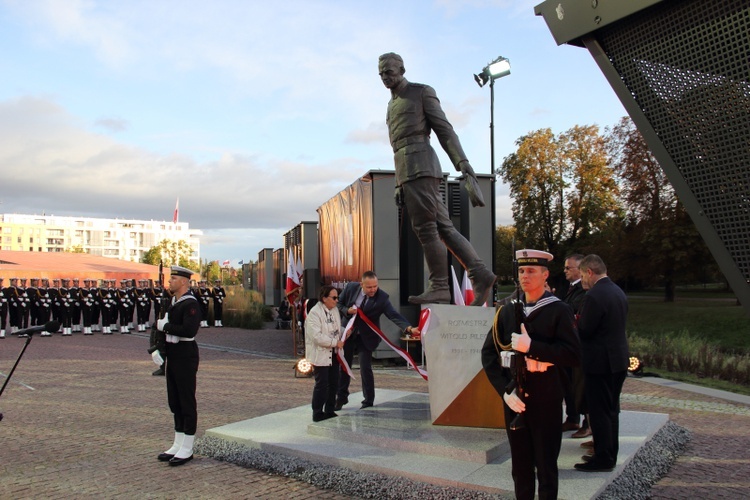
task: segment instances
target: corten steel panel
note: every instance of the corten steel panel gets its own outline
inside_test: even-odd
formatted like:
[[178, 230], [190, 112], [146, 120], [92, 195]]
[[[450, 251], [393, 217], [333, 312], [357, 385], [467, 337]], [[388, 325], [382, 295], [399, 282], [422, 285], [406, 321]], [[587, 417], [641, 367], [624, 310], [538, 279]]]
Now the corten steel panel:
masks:
[[[750, 16], [750, 0], [674, 0], [661, 2], [610, 23], [605, 27], [580, 35], [580, 40], [587, 47], [625, 107], [665, 172], [731, 286], [746, 309], [750, 310], [750, 160]], [[588, 0], [575, 3], [588, 4]]]
[[[297, 264], [301, 265], [299, 272], [304, 273], [309, 270], [313, 270], [317, 271], [309, 276], [319, 276], [319, 255], [318, 232], [318, 221], [302, 221], [284, 235], [284, 246], [286, 253], [286, 259], [283, 268], [285, 278], [288, 267], [290, 256], [292, 256]], [[305, 297], [316, 297], [321, 284], [319, 279], [313, 280], [303, 280], [302, 285], [302, 295]], [[287, 279], [283, 279], [284, 288]]]
[[285, 262], [285, 250], [280, 248], [273, 251], [273, 264], [274, 286], [274, 301], [273, 305], [278, 306], [280, 305], [285, 291], [285, 279], [286, 271]]
[[265, 305], [273, 306], [275, 293], [274, 288], [273, 248], [265, 248], [258, 253], [258, 290], [262, 295]]

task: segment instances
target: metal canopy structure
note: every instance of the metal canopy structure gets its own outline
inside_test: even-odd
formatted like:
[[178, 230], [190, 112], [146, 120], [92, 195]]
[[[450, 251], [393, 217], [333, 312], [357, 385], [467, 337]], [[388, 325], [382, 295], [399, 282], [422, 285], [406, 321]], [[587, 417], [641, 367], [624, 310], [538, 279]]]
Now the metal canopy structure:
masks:
[[750, 313], [750, 38], [750, 0], [632, 0], [625, 2], [610, 0], [548, 0], [535, 7], [535, 14], [543, 16], [558, 45], [571, 44], [588, 49], [654, 154], [741, 303]]

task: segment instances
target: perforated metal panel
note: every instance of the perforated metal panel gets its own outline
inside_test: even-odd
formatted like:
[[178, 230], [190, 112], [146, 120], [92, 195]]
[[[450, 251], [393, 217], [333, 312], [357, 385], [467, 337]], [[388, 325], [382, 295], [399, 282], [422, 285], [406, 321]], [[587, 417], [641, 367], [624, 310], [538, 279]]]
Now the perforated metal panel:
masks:
[[660, 4], [597, 32], [596, 37], [618, 73], [662, 142], [701, 208], [745, 278], [750, 279], [750, 62], [748, 54], [750, 14], [747, 1], [696, 1]]
[[727, 279], [745, 308], [750, 309], [750, 0], [641, 0], [630, 2], [579, 0], [548, 0], [535, 7], [535, 13], [543, 16], [558, 43], [582, 45], [588, 49], [628, 112], [671, 182]]

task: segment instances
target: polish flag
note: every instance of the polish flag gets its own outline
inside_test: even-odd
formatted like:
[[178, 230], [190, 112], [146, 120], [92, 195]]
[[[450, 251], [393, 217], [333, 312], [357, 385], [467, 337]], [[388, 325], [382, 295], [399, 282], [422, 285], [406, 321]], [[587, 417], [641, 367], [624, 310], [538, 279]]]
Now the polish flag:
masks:
[[285, 294], [290, 302], [294, 302], [298, 293], [300, 289], [300, 282], [293, 256], [289, 257], [288, 262]]
[[224, 260], [222, 263], [223, 267], [224, 265], [225, 267], [230, 265], [230, 260]]
[[303, 269], [302, 262], [300, 258], [298, 258], [295, 263], [295, 271], [298, 279], [297, 280], [297, 284], [301, 284], [303, 276]]
[[178, 223], [179, 202], [179, 198], [177, 198], [176, 204], [173, 216], [173, 223]]
[[465, 271], [461, 287], [463, 299], [465, 304], [470, 304], [474, 299], [474, 294], [472, 286], [470, 281], [468, 277], [468, 272]]
[[452, 283], [453, 297], [454, 305], [458, 305], [462, 306], [466, 305], [464, 298], [463, 293], [459, 285], [458, 279], [453, 266], [451, 264], [450, 268], [452, 273]]

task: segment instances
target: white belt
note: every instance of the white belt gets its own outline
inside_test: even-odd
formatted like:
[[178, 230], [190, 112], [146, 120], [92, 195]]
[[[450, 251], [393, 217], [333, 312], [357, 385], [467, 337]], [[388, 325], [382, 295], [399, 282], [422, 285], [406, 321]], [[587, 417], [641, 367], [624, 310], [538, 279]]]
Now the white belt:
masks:
[[190, 341], [194, 341], [195, 339], [194, 337], [190, 338], [186, 338], [177, 336], [176, 335], [166, 334], [166, 342], [176, 344], [181, 341], [186, 342]]

